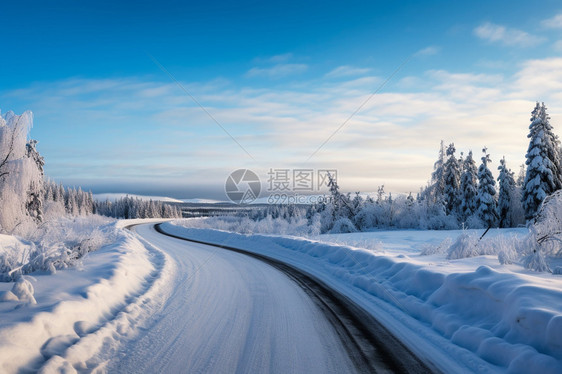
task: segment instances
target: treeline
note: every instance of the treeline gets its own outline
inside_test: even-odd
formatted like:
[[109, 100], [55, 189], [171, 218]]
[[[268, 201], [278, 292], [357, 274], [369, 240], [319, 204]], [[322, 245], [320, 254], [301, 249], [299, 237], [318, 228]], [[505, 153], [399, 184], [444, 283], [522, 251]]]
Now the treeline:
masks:
[[421, 188], [415, 199], [411, 194], [393, 199], [391, 194], [385, 195], [384, 186], [379, 187], [377, 196], [364, 198], [358, 193], [353, 197], [349, 194], [342, 194], [335, 180], [330, 179], [330, 198], [325, 202], [311, 206], [306, 214], [310, 224], [319, 223], [322, 232], [348, 232], [384, 227], [434, 229], [478, 228], [487, 227], [516, 227], [534, 219], [541, 204], [545, 198], [562, 188], [562, 173], [560, 141], [553, 131], [545, 105], [537, 102], [531, 116], [528, 136], [530, 140], [525, 163], [521, 168], [517, 180], [503, 157], [500, 161], [498, 177], [496, 181], [488, 167], [491, 160], [486, 147], [482, 151], [481, 164], [477, 167], [471, 150], [465, 157], [461, 152], [460, 158], [455, 157], [456, 149], [452, 142], [446, 149], [442, 142], [430, 181], [426, 187]]
[[56, 209], [59, 213], [62, 212], [72, 216], [82, 216], [96, 213], [96, 205], [91, 192], [82, 191], [80, 187], [78, 189], [74, 188], [66, 188], [61, 184], [57, 184], [54, 182], [49, 180], [44, 182], [44, 203], [51, 209]]
[[95, 210], [98, 214], [111, 217], [128, 219], [133, 218], [181, 218], [182, 216], [180, 208], [160, 201], [148, 200], [126, 196], [113, 202], [108, 200], [94, 203]]
[[[378, 187], [376, 196], [364, 197], [358, 192], [353, 195], [342, 193], [336, 181], [330, 177], [330, 194], [325, 200], [308, 207], [305, 214], [309, 226], [315, 226], [320, 233], [361, 231], [379, 228], [430, 229], [447, 229], [501, 227], [518, 227], [534, 219], [544, 199], [562, 188], [562, 174], [560, 141], [553, 131], [545, 105], [537, 103], [530, 118], [529, 135], [529, 145], [526, 156], [526, 163], [522, 165], [517, 177], [508, 167], [505, 158], [500, 159], [498, 178], [494, 178], [489, 167], [491, 160], [487, 148], [483, 149], [478, 167], [471, 151], [458, 157], [454, 143], [446, 147], [442, 141], [430, 180], [416, 195], [400, 195], [396, 197], [384, 191], [384, 186]], [[248, 214], [249, 218], [258, 221], [268, 218], [282, 218], [288, 221], [297, 221], [303, 214], [300, 208], [275, 206]]]
[[[115, 201], [98, 201], [94, 200], [92, 193], [83, 191], [79, 188], [66, 188], [61, 184], [58, 185], [51, 181], [46, 181], [44, 189], [44, 201], [51, 209], [56, 209], [59, 213], [63, 211], [68, 215], [77, 216], [81, 215], [96, 214], [110, 217], [127, 219], [136, 218], [181, 218], [181, 210], [176, 206], [158, 201], [148, 200], [126, 196]], [[58, 208], [54, 208], [53, 205], [58, 205]]]

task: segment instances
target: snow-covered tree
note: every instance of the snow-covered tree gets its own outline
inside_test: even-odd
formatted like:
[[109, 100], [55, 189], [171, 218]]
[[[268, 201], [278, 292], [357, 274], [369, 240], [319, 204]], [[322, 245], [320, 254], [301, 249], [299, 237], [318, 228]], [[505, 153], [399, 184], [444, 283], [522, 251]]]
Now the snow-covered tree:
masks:
[[341, 193], [338, 186], [337, 181], [333, 176], [329, 174], [328, 177], [329, 178], [328, 185], [330, 192], [331, 196], [331, 200], [334, 207], [334, 218], [336, 219], [341, 217], [345, 217], [349, 218], [353, 209], [351, 203], [349, 196]]
[[33, 228], [42, 218], [42, 214], [43, 160], [35, 148], [36, 142], [32, 140], [28, 142], [28, 135], [32, 125], [33, 117], [31, 112], [25, 112], [21, 115], [16, 115], [12, 112], [8, 112], [0, 116], [0, 230], [8, 233], [19, 232], [24, 233]]
[[440, 145], [438, 157], [437, 161], [434, 164], [434, 170], [431, 176], [431, 183], [429, 187], [426, 192], [430, 196], [428, 196], [433, 203], [438, 202], [442, 203], [445, 189], [445, 149], [443, 140], [441, 140]]
[[505, 156], [500, 160], [499, 171], [499, 175], [497, 179], [499, 184], [498, 203], [499, 227], [505, 228], [513, 226], [512, 215], [512, 198], [516, 187], [515, 185], [514, 174], [509, 168], [508, 170], [505, 160]]
[[488, 167], [488, 163], [491, 162], [489, 155], [486, 148], [483, 149], [484, 156], [481, 158], [482, 162], [478, 170], [478, 180], [477, 211], [478, 217], [485, 223], [490, 226], [494, 226], [497, 222], [496, 203], [495, 197], [496, 193], [495, 185], [495, 181], [491, 172]]
[[524, 163], [520, 165], [520, 169], [516, 180], [516, 186], [522, 188], [524, 185], [526, 170], [525, 163]]
[[460, 177], [460, 168], [459, 163], [455, 155], [456, 148], [452, 142], [448, 147], [446, 152], [447, 158], [444, 167], [444, 197], [446, 213], [450, 215], [456, 215], [458, 210]]
[[27, 214], [37, 222], [43, 222], [43, 216], [42, 208], [43, 202], [43, 179], [44, 173], [43, 168], [45, 163], [43, 158], [36, 149], [37, 140], [30, 140], [26, 145], [26, 155], [33, 163], [30, 167], [34, 169], [34, 174], [37, 174], [34, 179], [30, 183], [27, 192], [27, 199], [26, 204]]
[[549, 195], [562, 188], [562, 181], [560, 151], [560, 143], [557, 136], [553, 133], [546, 110], [544, 103], [541, 105], [537, 102], [532, 114], [529, 134], [530, 142], [526, 156], [526, 162], [527, 168], [522, 197], [522, 201], [527, 220], [532, 219], [535, 215], [542, 201]]
[[352, 201], [352, 208], [353, 206], [354, 215], [360, 210], [361, 206], [363, 203], [364, 199], [361, 197], [360, 192], [356, 192], [354, 197]]
[[461, 205], [460, 203], [461, 219], [464, 221], [476, 213], [477, 209], [477, 168], [473, 156], [472, 151], [469, 151], [469, 153], [463, 161], [463, 170], [460, 183]]

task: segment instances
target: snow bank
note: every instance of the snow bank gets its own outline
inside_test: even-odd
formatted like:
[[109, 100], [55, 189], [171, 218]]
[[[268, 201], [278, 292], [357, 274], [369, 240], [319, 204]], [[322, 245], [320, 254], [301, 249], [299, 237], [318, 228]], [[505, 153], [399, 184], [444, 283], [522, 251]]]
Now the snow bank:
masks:
[[[417, 262], [413, 253], [395, 255], [292, 237], [238, 234], [224, 231], [181, 227], [173, 223], [161, 225], [166, 232], [198, 240], [237, 247], [261, 253], [292, 264], [320, 278], [344, 292], [379, 317], [391, 331], [404, 338], [414, 351], [423, 356], [432, 358], [435, 364], [448, 373], [455, 364], [458, 371], [491, 372], [495, 371], [557, 373], [562, 372], [562, 279], [549, 274], [534, 276], [516, 273], [502, 268], [495, 259], [496, 269], [488, 265], [478, 265], [482, 258], [454, 260], [440, 264]], [[468, 261], [473, 265], [455, 266], [456, 261]], [[424, 337], [416, 343], [415, 335]], [[404, 232], [403, 235], [415, 235], [415, 232]], [[485, 260], [490, 256], [480, 256]]]
[[16, 283], [0, 283], [0, 291], [4, 296], [0, 306], [0, 373], [11, 373], [25, 371], [58, 372], [90, 371], [103, 368], [105, 362], [115, 352], [120, 340], [131, 336], [139, 325], [143, 325], [151, 313], [162, 302], [160, 294], [173, 269], [165, 254], [160, 250], [140, 241], [135, 234], [118, 228], [116, 222], [103, 231], [108, 235], [113, 235], [114, 242], [86, 256], [79, 269], [69, 269], [52, 274], [45, 272], [26, 276]]

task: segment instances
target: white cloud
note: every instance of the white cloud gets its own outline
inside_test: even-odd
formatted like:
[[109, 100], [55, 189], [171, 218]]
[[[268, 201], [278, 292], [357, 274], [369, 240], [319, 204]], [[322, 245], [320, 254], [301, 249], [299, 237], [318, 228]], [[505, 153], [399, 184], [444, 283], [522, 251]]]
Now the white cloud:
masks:
[[269, 62], [272, 63], [281, 63], [289, 61], [291, 58], [292, 60], [293, 54], [291, 53], [286, 53], [284, 54], [283, 54], [272, 56], [266, 60]]
[[[285, 89], [240, 87], [228, 82], [183, 83], [197, 99], [258, 161], [254, 162], [197, 106], [172, 82], [160, 82], [144, 78], [129, 78], [110, 80], [73, 80], [38, 83], [24, 90], [0, 92], [0, 101], [7, 106], [16, 96], [35, 112], [35, 126], [31, 135], [40, 140], [39, 149], [47, 158], [47, 175], [56, 178], [86, 178], [91, 173], [119, 178], [146, 180], [162, 179], [162, 183], [182, 183], [187, 187], [195, 183], [222, 183], [230, 171], [241, 166], [262, 170], [265, 176], [269, 167], [301, 167], [306, 159], [371, 93], [379, 77], [362, 77], [348, 80], [307, 80]], [[378, 184], [384, 183], [388, 191], [405, 192], [414, 191], [429, 177], [439, 141], [454, 142], [459, 150], [473, 150], [477, 158], [483, 146], [488, 146], [495, 163], [503, 154], [514, 171], [523, 160], [528, 143], [527, 134], [530, 114], [535, 100], [546, 101], [557, 134], [562, 130], [562, 59], [527, 60], [514, 75], [473, 74], [434, 70], [417, 77], [406, 77], [414, 92], [383, 92], [376, 95], [312, 159], [309, 167], [337, 168], [340, 172], [342, 189], [373, 191]]]
[[556, 41], [553, 45], [553, 49], [558, 52], [562, 53], [562, 40], [560, 40]]
[[515, 74], [512, 86], [512, 92], [508, 93], [512, 96], [516, 95], [531, 100], [546, 101], [546, 97], [562, 92], [562, 58], [548, 58], [546, 59], [528, 60], [522, 64], [522, 68]]
[[272, 64], [284, 63], [292, 59], [293, 57], [293, 53], [288, 53], [280, 54], [267, 57], [258, 57], [253, 60], [257, 64], [269, 63]]
[[289, 63], [287, 64], [277, 64], [271, 67], [254, 67], [247, 71], [246, 77], [260, 77], [279, 78], [291, 75], [302, 73], [308, 69], [308, 65], [304, 64]]
[[544, 27], [549, 28], [562, 28], [562, 13], [559, 13], [553, 17], [542, 21], [541, 23]]
[[474, 29], [474, 34], [480, 38], [492, 42], [497, 42], [505, 45], [512, 46], [528, 47], [533, 45], [542, 43], [545, 39], [541, 37], [532, 35], [524, 31], [487, 22]]
[[437, 54], [440, 52], [440, 48], [436, 46], [429, 46], [420, 50], [415, 53], [416, 56], [428, 56]]
[[325, 75], [325, 77], [330, 78], [334, 78], [354, 76], [367, 74], [371, 69], [367, 68], [351, 67], [353, 66], [343, 65], [345, 66], [340, 66], [332, 70]]

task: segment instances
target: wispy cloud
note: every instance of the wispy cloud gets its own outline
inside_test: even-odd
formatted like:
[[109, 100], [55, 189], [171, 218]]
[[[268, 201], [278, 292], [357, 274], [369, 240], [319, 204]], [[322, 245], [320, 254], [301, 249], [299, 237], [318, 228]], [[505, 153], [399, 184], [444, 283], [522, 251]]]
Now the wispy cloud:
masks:
[[369, 73], [371, 69], [367, 68], [362, 68], [345, 65], [343, 66], [340, 66], [332, 70], [325, 75], [326, 78], [335, 78], [362, 75]]
[[509, 46], [529, 47], [535, 44], [539, 44], [545, 41], [544, 38], [530, 34], [524, 31], [487, 22], [474, 29], [474, 34], [478, 37], [487, 41], [500, 43]]
[[551, 18], [542, 21], [541, 23], [543, 27], [550, 28], [562, 28], [562, 13], [558, 13], [558, 14]]
[[429, 46], [420, 50], [415, 53], [416, 56], [429, 56], [437, 54], [440, 52], [440, 48], [436, 46]]
[[269, 67], [254, 67], [247, 71], [245, 75], [247, 77], [262, 77], [275, 78], [273, 79], [284, 77], [291, 75], [302, 73], [308, 69], [308, 65], [304, 64], [288, 63], [286, 64], [277, 64], [273, 66]]
[[252, 61], [257, 64], [262, 64], [266, 63], [273, 64], [285, 63], [287, 62], [293, 58], [293, 53], [287, 53], [281, 54], [265, 57], [257, 57]]
[[287, 53], [283, 54], [275, 55], [267, 59], [268, 62], [273, 63], [283, 63], [288, 61], [293, 58], [293, 54], [291, 53]]
[[[31, 136], [40, 140], [39, 149], [47, 160], [47, 175], [65, 181], [86, 180], [103, 176], [108, 178], [134, 180], [141, 184], [156, 180], [188, 189], [197, 184], [221, 184], [234, 168], [249, 167], [266, 176], [269, 167], [301, 167], [311, 152], [369, 96], [377, 77], [350, 77], [346, 79], [311, 79], [300, 82], [298, 87], [268, 88], [239, 87], [231, 82], [182, 82], [197, 98], [258, 160], [248, 163], [247, 157], [173, 84], [142, 77], [109, 80], [77, 79], [54, 82], [42, 82], [18, 91], [0, 91], [0, 101], [6, 105], [16, 97], [35, 112], [35, 125]], [[332, 167], [340, 170], [342, 189], [372, 191], [382, 182], [390, 191], [414, 191], [428, 179], [440, 139], [455, 143], [458, 149], [478, 151], [484, 145], [488, 146], [496, 162], [501, 155], [505, 155], [512, 169], [523, 161], [527, 145], [528, 118], [535, 99], [547, 102], [556, 132], [562, 130], [562, 58], [525, 61], [514, 75], [460, 73], [443, 70], [433, 70], [409, 80], [411, 92], [386, 91], [376, 95], [312, 160], [308, 167]], [[357, 163], [358, 159], [374, 161], [369, 163]]]

